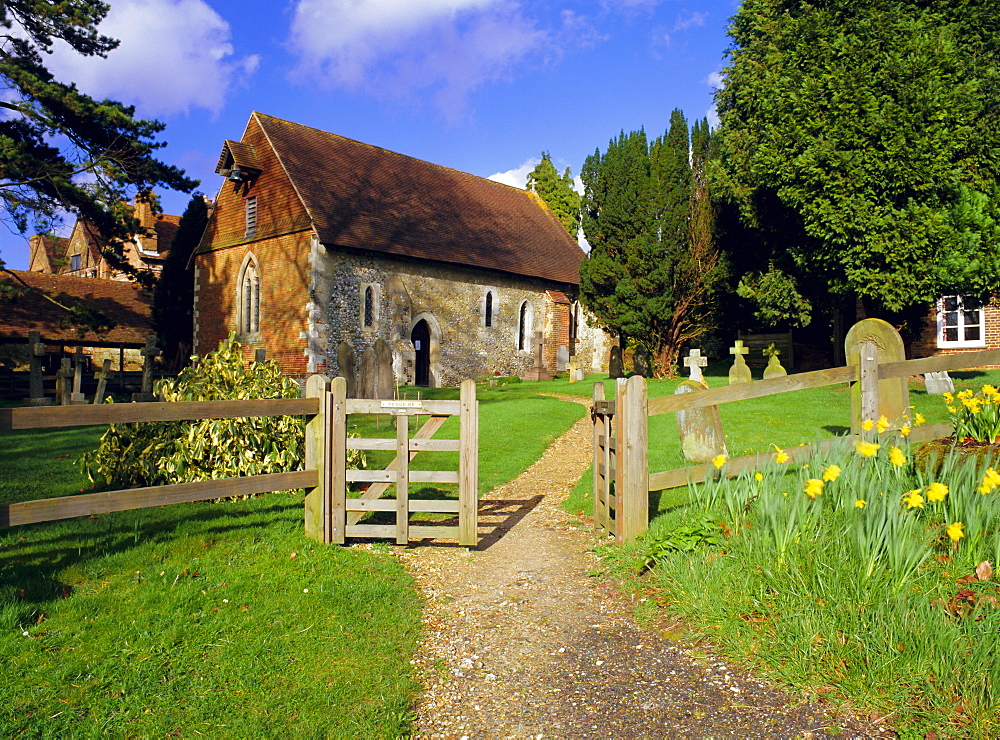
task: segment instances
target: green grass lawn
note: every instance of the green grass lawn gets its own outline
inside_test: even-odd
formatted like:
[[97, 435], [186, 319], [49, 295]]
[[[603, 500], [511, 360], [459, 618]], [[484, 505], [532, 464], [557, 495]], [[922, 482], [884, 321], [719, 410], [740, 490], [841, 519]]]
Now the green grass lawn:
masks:
[[[242, 501], [184, 504], [0, 530], [0, 736], [62, 737], [202, 735], [252, 737], [399, 737], [409, 733], [412, 703], [419, 687], [408, 665], [419, 639], [421, 602], [410, 579], [386, 545], [363, 549], [320, 545], [303, 537], [303, 504], [299, 495], [272, 494]], [[509, 481], [538, 458], [546, 446], [586, 412], [583, 406], [537, 395], [538, 383], [480, 389], [480, 492]], [[91, 488], [73, 461], [97, 444], [102, 428], [0, 432], [0, 503], [69, 495]], [[359, 416], [350, 420], [364, 436], [393, 436], [391, 420]], [[456, 469], [458, 453], [420, 453], [414, 467]], [[425, 397], [458, 398], [458, 389], [421, 390]], [[436, 436], [457, 436], [457, 418]], [[370, 468], [388, 463], [371, 452]]]

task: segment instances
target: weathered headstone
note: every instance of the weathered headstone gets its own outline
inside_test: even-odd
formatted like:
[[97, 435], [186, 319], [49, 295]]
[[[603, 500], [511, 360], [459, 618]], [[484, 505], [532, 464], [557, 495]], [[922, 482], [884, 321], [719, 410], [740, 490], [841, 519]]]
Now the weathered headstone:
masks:
[[557, 351], [556, 360], [556, 368], [557, 372], [563, 372], [566, 368], [567, 364], [570, 360], [569, 352], [565, 345], [560, 345]]
[[85, 361], [89, 364], [89, 358], [85, 359], [82, 347], [77, 346], [74, 357], [74, 370], [72, 390], [70, 401], [73, 404], [85, 404], [86, 400], [82, 391], [83, 368]]
[[363, 398], [375, 398], [377, 383], [377, 363], [373, 346], [368, 346], [362, 354], [358, 375], [358, 397]]
[[624, 368], [621, 348], [617, 344], [610, 349], [609, 370], [609, 379], [618, 379], [624, 377]]
[[734, 347], [729, 349], [730, 354], [734, 355], [734, 363], [729, 372], [729, 384], [736, 384], [752, 382], [752, 373], [743, 356], [749, 353], [749, 348], [744, 346], [742, 340], [737, 340]]
[[534, 343], [535, 349], [534, 365], [521, 379], [531, 381], [542, 380], [550, 380], [552, 376], [545, 367], [543, 361], [543, 341], [542, 334], [540, 331], [535, 333]]
[[61, 360], [60, 367], [56, 374], [56, 397], [60, 405], [71, 405], [71, 379], [73, 374], [71, 358], [63, 357]]
[[42, 359], [46, 353], [45, 345], [41, 342], [40, 331], [30, 331], [28, 337], [28, 348], [30, 360], [29, 385], [29, 397], [24, 399], [25, 406], [46, 406], [51, 405], [51, 399], [45, 398], [44, 393], [44, 380]]
[[393, 399], [394, 381], [392, 365], [392, 353], [387, 343], [381, 338], [375, 341], [374, 350], [376, 364], [375, 387], [375, 398], [382, 399]]
[[107, 382], [112, 377], [111, 364], [111, 359], [104, 359], [101, 370], [95, 373], [95, 377], [98, 381], [97, 389], [93, 401], [93, 405], [102, 404], [106, 394]]
[[346, 393], [348, 398], [358, 398], [358, 387], [356, 361], [355, 354], [350, 344], [345, 341], [339, 343], [337, 355], [338, 375], [346, 379]]
[[[681, 410], [676, 413], [682, 448], [685, 459], [692, 462], [709, 462], [719, 454], [728, 455], [720, 416], [717, 405], [693, 409]], [[675, 391], [674, 395], [704, 390], [705, 386], [699, 381], [689, 379], [681, 382]]]
[[132, 400], [139, 402], [151, 402], [157, 400], [153, 393], [153, 364], [154, 360], [161, 352], [156, 346], [156, 341], [157, 337], [149, 334], [146, 338], [145, 346], [139, 352], [143, 359], [142, 377], [141, 386], [141, 393], [133, 393]]
[[779, 353], [775, 350], [769, 353], [768, 350], [764, 350], [764, 354], [769, 354], [768, 364], [763, 373], [763, 378], [768, 379], [787, 375], [787, 371], [781, 364], [779, 358]]
[[572, 383], [583, 381], [585, 377], [582, 364], [575, 355], [570, 357], [569, 363], [567, 361], [566, 367], [569, 377], [569, 381]]
[[925, 389], [928, 394], [941, 395], [945, 393], [954, 393], [954, 384], [947, 371], [942, 371], [938, 372], [924, 373], [925, 385]]
[[708, 359], [706, 356], [702, 356], [700, 348], [692, 348], [683, 360], [683, 365], [690, 369], [690, 380], [706, 385], [702, 371], [702, 368], [707, 367]]
[[[859, 321], [849, 330], [845, 339], [845, 348], [849, 365], [860, 365], [859, 345], [864, 342], [870, 342], [875, 345], [876, 360], [879, 364], [905, 361], [905, 352], [903, 342], [897, 330], [883, 319], [870, 318]], [[884, 416], [894, 427], [901, 422], [909, 407], [909, 391], [906, 377], [882, 379], [878, 381], [878, 416]], [[860, 383], [854, 383], [851, 389], [851, 429], [854, 434], [861, 432], [861, 402]]]
[[644, 378], [649, 378], [653, 377], [652, 357], [648, 349], [643, 344], [636, 347], [633, 356], [633, 364], [634, 374], [638, 375]]

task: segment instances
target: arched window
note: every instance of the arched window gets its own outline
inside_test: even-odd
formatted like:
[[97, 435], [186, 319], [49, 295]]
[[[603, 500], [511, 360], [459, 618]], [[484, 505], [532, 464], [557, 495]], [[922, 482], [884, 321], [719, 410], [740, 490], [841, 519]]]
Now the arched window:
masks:
[[484, 320], [484, 327], [492, 327], [493, 323], [493, 317], [494, 305], [493, 292], [487, 292], [485, 297]]
[[517, 347], [519, 351], [529, 351], [531, 342], [530, 336], [532, 328], [532, 307], [528, 301], [523, 301], [519, 309], [518, 330], [518, 338]]
[[370, 285], [365, 288], [364, 295], [363, 318], [363, 324], [365, 328], [374, 326], [374, 289]]
[[240, 334], [249, 334], [258, 332], [260, 328], [260, 281], [256, 262], [251, 258], [246, 264], [241, 275], [239, 287], [239, 296], [240, 304], [238, 325]]

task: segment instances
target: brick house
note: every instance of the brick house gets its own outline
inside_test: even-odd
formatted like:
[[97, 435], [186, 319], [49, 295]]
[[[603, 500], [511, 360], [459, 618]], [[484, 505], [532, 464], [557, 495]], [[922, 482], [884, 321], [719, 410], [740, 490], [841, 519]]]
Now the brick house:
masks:
[[912, 357], [921, 357], [987, 349], [1000, 349], [1000, 302], [995, 298], [984, 306], [967, 305], [962, 295], [942, 296], [931, 308], [921, 336], [911, 344]]
[[253, 112], [240, 141], [225, 141], [216, 171], [225, 178], [201, 242], [192, 259], [195, 271], [194, 352], [208, 352], [233, 330], [249, 354], [260, 346], [293, 378], [324, 372], [364, 383], [373, 362], [392, 369], [390, 382], [433, 386], [452, 385], [469, 376], [523, 374], [533, 365], [532, 337], [537, 330], [544, 334], [544, 363], [554, 371], [561, 357], [574, 352], [594, 368], [606, 363], [608, 344], [602, 332], [587, 327], [576, 301], [582, 249], [534, 194], [292, 122]]

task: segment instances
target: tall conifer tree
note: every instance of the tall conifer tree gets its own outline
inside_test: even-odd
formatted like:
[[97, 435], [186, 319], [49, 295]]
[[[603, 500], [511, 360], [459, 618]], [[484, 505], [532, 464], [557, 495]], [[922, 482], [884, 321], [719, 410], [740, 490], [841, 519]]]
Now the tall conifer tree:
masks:
[[543, 152], [541, 161], [528, 175], [526, 189], [538, 195], [553, 212], [574, 238], [578, 236], [580, 217], [580, 196], [573, 187], [573, 179], [569, 167], [560, 176], [552, 163], [549, 152]]

